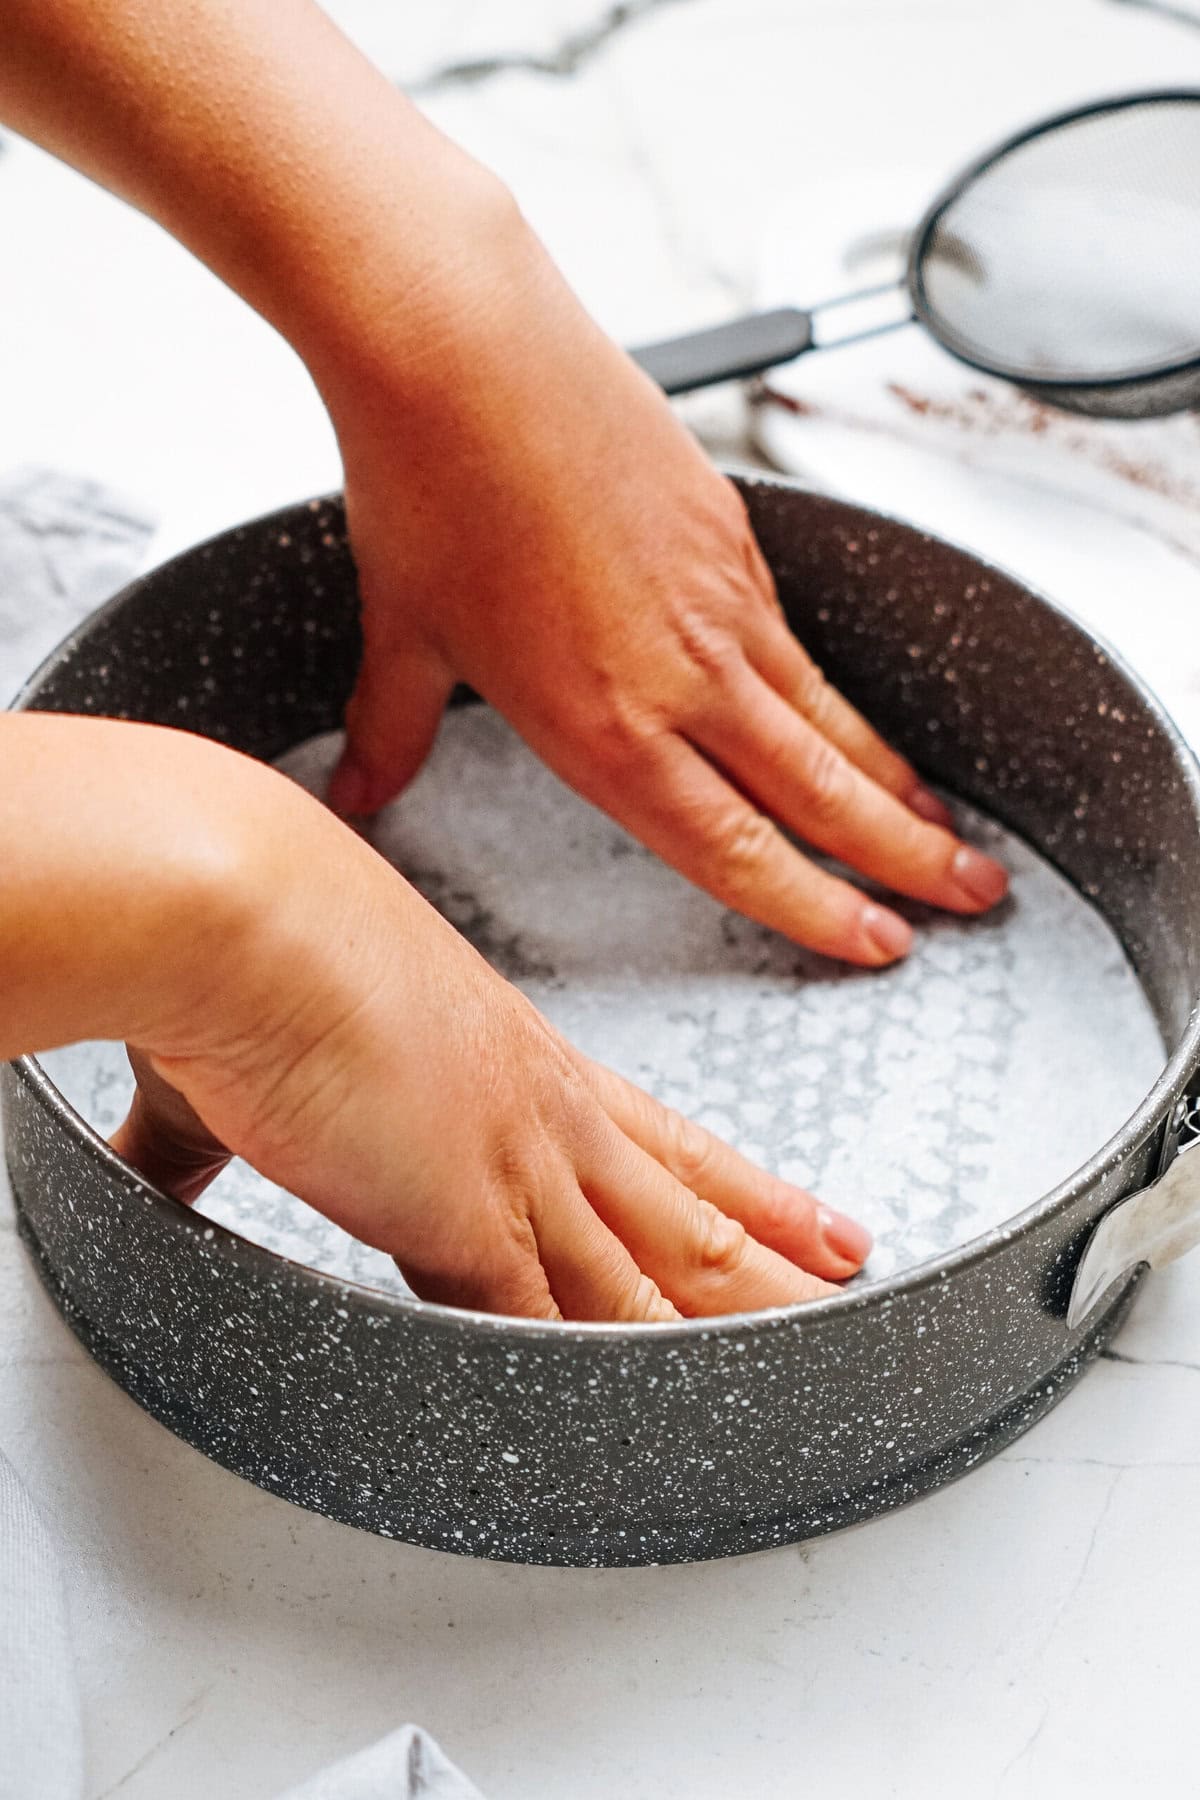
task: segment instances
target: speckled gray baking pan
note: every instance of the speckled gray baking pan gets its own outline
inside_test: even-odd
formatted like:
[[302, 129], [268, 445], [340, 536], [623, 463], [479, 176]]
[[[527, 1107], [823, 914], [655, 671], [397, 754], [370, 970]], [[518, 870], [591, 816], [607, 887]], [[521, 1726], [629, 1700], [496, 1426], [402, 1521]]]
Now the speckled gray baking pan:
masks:
[[[1173, 1123], [1196, 1078], [1200, 801], [1190, 753], [1129, 673], [1072, 622], [1003, 576], [908, 528], [771, 481], [744, 490], [793, 624], [826, 668], [936, 780], [1024, 837], [1100, 908], [1125, 947], [1170, 1053], [1156, 1082], [1089, 1160], [1041, 1200], [1014, 1193], [1011, 1219], [960, 1247], [806, 1309], [648, 1329], [549, 1326], [450, 1312], [292, 1263], [151, 1191], [104, 1146], [32, 1061], [4, 1071], [9, 1160], [22, 1229], [50, 1291], [89, 1349], [154, 1416], [225, 1465], [292, 1500], [378, 1532], [458, 1552], [562, 1563], [649, 1563], [735, 1553], [813, 1535], [909, 1500], [995, 1452], [1050, 1407], [1114, 1329], [1137, 1280], [1133, 1253], [1073, 1330], [1065, 1320], [1079, 1259], [1103, 1215], [1151, 1181], [1175, 1145]], [[125, 592], [51, 659], [23, 698], [24, 705], [152, 719], [199, 730], [269, 759], [339, 723], [359, 655], [354, 584], [339, 505], [320, 501], [255, 523], [188, 554]]]
[[[960, 827], [1007, 864], [1012, 899], [981, 920], [908, 906], [919, 927], [911, 956], [884, 972], [836, 966], [718, 905], [559, 781], [496, 712], [476, 704], [452, 709], [417, 780], [370, 824], [370, 842], [578, 1047], [715, 1131], [753, 1159], [854, 1212], [875, 1234], [866, 1279], [892, 1275], [981, 1235], [1062, 1179], [1123, 1124], [1162, 1067], [1163, 1041], [1142, 989], [1115, 936], [1090, 904], [1023, 841], [956, 801]], [[203, 1214], [268, 1249], [323, 1272], [393, 1292], [408, 1292], [393, 1261], [235, 1159], [198, 1203]], [[42, 1056], [42, 1066], [85, 1120], [107, 1138], [126, 1115], [133, 1079], [121, 1044], [81, 1043]], [[344, 740], [334, 732], [305, 742], [276, 765], [321, 795]]]

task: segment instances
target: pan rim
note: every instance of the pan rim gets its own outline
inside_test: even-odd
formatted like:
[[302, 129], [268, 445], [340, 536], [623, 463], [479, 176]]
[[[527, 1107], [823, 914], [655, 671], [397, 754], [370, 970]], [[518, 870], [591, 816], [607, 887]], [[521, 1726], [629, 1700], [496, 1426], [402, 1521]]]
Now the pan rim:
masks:
[[[1071, 1173], [1006, 1220], [958, 1246], [899, 1271], [809, 1302], [753, 1311], [650, 1324], [540, 1320], [455, 1307], [394, 1293], [323, 1271], [270, 1250], [162, 1192], [119, 1156], [69, 1102], [33, 1053], [10, 1063], [11, 1074], [105, 1181], [149, 1202], [165, 1226], [199, 1237], [213, 1250], [219, 1244], [269, 1277], [287, 1269], [296, 1280], [336, 1294], [339, 1302], [402, 1324], [416, 1322], [462, 1336], [497, 1336], [540, 1344], [672, 1345], [823, 1326], [825, 1322], [912, 1298], [993, 1257], [1036, 1226], [1071, 1207], [1165, 1122], [1200, 1065], [1200, 994], [1194, 992], [1188, 1020], [1150, 1089], [1117, 1130]], [[789, 477], [742, 470], [735, 473], [740, 488], [798, 492], [844, 514], [894, 525], [923, 542], [939, 544], [964, 557], [984, 576], [997, 575], [1062, 619], [1106, 660], [1128, 685], [1164, 737], [1190, 801], [1195, 831], [1200, 839], [1200, 763], [1162, 701], [1119, 651], [1068, 608], [1024, 579], [951, 538], [924, 530], [897, 516], [827, 495]], [[97, 625], [132, 602], [145, 583], [231, 538], [282, 525], [302, 511], [343, 504], [339, 493], [297, 502], [216, 533], [136, 578], [85, 618], [32, 672], [13, 699], [10, 710], [36, 710], [37, 689], [68, 660]]]

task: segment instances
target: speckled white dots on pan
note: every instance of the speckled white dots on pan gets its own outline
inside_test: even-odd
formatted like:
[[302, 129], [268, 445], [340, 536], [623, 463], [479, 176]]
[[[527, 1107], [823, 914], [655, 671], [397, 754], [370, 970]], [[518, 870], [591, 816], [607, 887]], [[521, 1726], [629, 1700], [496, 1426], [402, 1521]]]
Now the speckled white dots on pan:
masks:
[[[1047, 1191], [1122, 1126], [1163, 1064], [1162, 1042], [1142, 989], [1114, 935], [1093, 907], [1023, 842], [967, 807], [959, 810], [967, 836], [1004, 859], [1013, 874], [1012, 898], [990, 919], [965, 920], [910, 907], [920, 926], [914, 955], [891, 971], [865, 974], [836, 967], [714, 903], [560, 783], [489, 708], [464, 707], [449, 714], [430, 762], [413, 787], [373, 824], [371, 841], [575, 1043], [772, 1168], [859, 1216], [877, 1236], [867, 1274], [880, 1277], [971, 1240]], [[267, 1247], [330, 1272], [403, 1292], [395, 1265], [239, 1164], [200, 1204], [203, 1212]], [[44, 1059], [70, 1100], [105, 1135], [120, 1122], [131, 1085], [119, 1048], [90, 1044]], [[341, 739], [329, 734], [295, 750], [281, 764], [313, 791], [322, 792]]]
[[[359, 1250], [298, 1203], [236, 1171], [194, 1213], [148, 1188], [89, 1132], [34, 1062], [0, 1071], [8, 1159], [20, 1228], [53, 1299], [90, 1351], [147, 1410], [208, 1455], [285, 1498], [382, 1534], [461, 1553], [558, 1563], [646, 1563], [736, 1553], [813, 1535], [902, 1504], [991, 1456], [1056, 1402], [1116, 1328], [1136, 1284], [1123, 1276], [1076, 1329], [1065, 1318], [1079, 1256], [1103, 1211], [1153, 1177], [1176, 1099], [1196, 1083], [1200, 957], [1200, 790], [1191, 758], [1143, 690], [1099, 644], [1015, 582], [913, 529], [773, 481], [743, 487], [790, 620], [829, 674], [938, 783], [981, 810], [962, 819], [1013, 867], [1013, 901], [981, 922], [924, 916], [912, 961], [880, 977], [833, 969], [708, 902], [559, 787], [494, 716], [476, 707], [455, 711], [419, 783], [375, 828], [380, 847], [583, 1047], [866, 1220], [880, 1239], [865, 1281], [812, 1306], [662, 1327], [540, 1325], [431, 1308], [403, 1295], [387, 1260]], [[340, 504], [311, 502], [224, 535], [135, 583], [44, 668], [25, 703], [184, 725], [271, 760], [335, 729], [359, 658], [358, 606]], [[119, 1051], [84, 1049], [48, 1063], [101, 1131], [116, 1123], [129, 1091]], [[330, 744], [299, 754], [317, 779]]]

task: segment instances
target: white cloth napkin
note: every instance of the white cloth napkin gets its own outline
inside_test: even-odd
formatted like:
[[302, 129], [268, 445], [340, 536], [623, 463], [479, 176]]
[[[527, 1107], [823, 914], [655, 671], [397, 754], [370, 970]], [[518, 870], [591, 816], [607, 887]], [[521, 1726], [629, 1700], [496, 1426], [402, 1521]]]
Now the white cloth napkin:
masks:
[[300, 1786], [290, 1790], [278, 1800], [484, 1800], [477, 1788], [448, 1761], [436, 1743], [421, 1728], [408, 1724], [352, 1757], [326, 1768]]
[[57, 1554], [36, 1508], [9, 1461], [0, 1453], [0, 1800], [77, 1800], [82, 1790], [83, 1766], [80, 1702], [68, 1635], [66, 1611]]
[[[67, 1613], [58, 1556], [49, 1533], [14, 1468], [0, 1452], [0, 1800], [81, 1800], [84, 1778], [80, 1696], [71, 1651]], [[353, 1756], [323, 1770], [278, 1800], [482, 1800], [479, 1790], [448, 1761], [436, 1743], [421, 1728], [408, 1724]]]

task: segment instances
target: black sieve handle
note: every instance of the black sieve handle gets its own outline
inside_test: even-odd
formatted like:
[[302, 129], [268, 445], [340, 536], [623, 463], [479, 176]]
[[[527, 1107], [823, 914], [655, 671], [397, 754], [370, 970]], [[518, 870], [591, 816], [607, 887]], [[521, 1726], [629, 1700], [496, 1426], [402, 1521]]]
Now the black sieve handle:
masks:
[[743, 379], [795, 359], [813, 347], [812, 315], [794, 308], [784, 308], [745, 316], [721, 326], [635, 348], [629, 352], [637, 364], [671, 396], [726, 381]]

